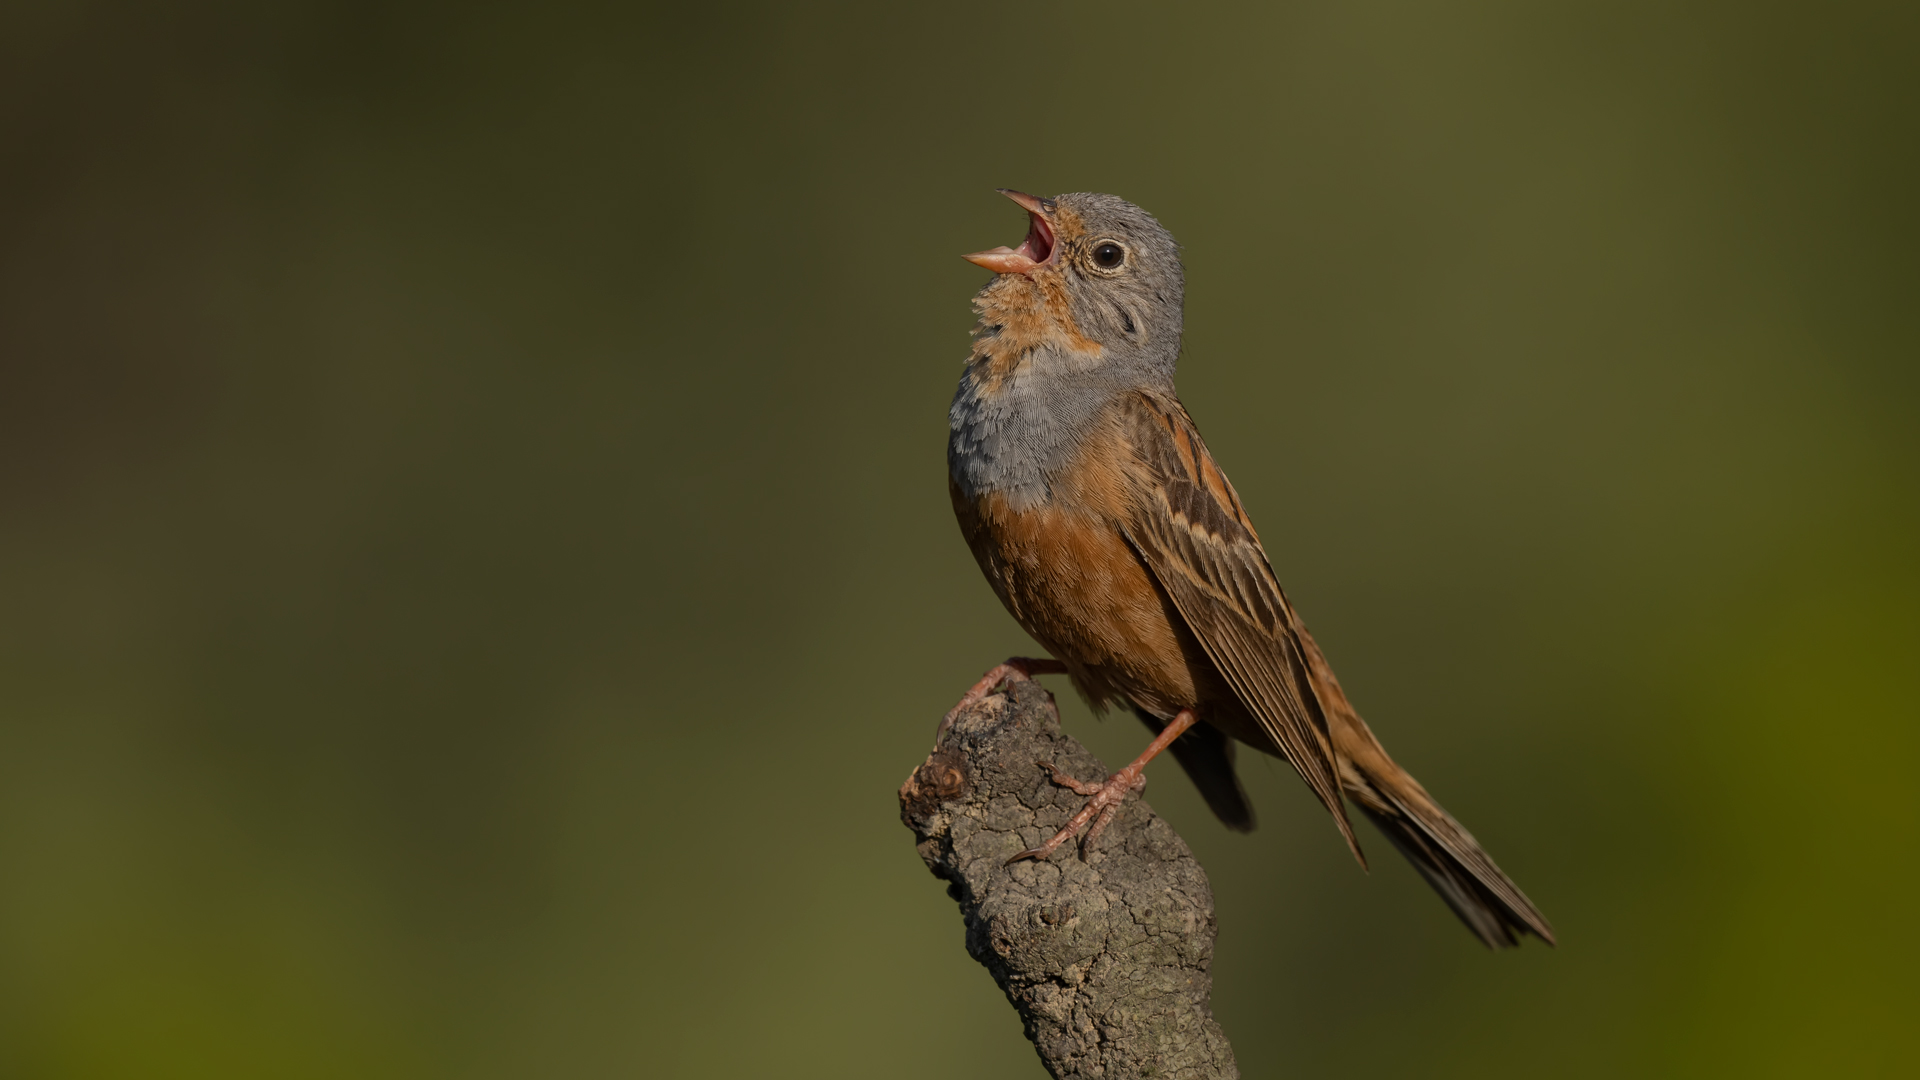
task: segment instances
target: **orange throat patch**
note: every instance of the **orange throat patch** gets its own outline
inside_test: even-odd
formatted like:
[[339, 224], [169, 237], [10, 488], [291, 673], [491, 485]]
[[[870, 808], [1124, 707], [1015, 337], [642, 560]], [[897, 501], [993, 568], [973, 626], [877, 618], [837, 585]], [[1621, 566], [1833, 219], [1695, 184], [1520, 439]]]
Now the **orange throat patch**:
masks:
[[1046, 349], [1093, 358], [1101, 354], [1102, 346], [1083, 335], [1072, 317], [1064, 277], [1057, 267], [1045, 266], [1030, 274], [1000, 274], [975, 297], [974, 306], [978, 316], [969, 366], [975, 368], [985, 390], [990, 393], [1003, 381], [1014, 375], [1033, 353]]

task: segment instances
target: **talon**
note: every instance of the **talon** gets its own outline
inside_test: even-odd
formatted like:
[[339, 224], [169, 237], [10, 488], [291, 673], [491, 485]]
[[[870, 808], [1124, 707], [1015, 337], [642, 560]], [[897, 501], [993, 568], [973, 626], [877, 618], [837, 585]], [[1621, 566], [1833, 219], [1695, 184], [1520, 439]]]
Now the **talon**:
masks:
[[1084, 784], [1067, 776], [1044, 762], [1056, 782], [1088, 797], [1087, 801], [1068, 823], [1044, 844], [1018, 853], [1009, 859], [1006, 865], [1028, 858], [1043, 860], [1093, 822], [1079, 848], [1083, 860], [1093, 843], [1117, 813], [1121, 803], [1130, 795], [1136, 794], [1144, 789], [1144, 775], [1133, 766], [1112, 775], [1102, 784]]
[[1052, 782], [1070, 789], [1083, 796], [1095, 796], [1102, 790], [1104, 784], [1082, 782], [1063, 772], [1050, 762], [1038, 762], [1039, 766], [1047, 771]]
[[1182, 709], [1140, 756], [1119, 772], [1113, 774], [1102, 784], [1083, 784], [1067, 776], [1050, 763], [1036, 763], [1056, 782], [1090, 798], [1063, 828], [1040, 847], [1020, 852], [1009, 859], [1007, 865], [1025, 858], [1045, 859], [1092, 821], [1092, 826], [1080, 847], [1083, 859], [1093, 843], [1106, 828], [1127, 796], [1143, 791], [1145, 786], [1144, 767], [1197, 721], [1193, 709]]
[[1118, 811], [1118, 805], [1109, 805], [1100, 812], [1078, 845], [1079, 852], [1082, 862], [1086, 861], [1087, 856], [1100, 835], [1106, 828]]

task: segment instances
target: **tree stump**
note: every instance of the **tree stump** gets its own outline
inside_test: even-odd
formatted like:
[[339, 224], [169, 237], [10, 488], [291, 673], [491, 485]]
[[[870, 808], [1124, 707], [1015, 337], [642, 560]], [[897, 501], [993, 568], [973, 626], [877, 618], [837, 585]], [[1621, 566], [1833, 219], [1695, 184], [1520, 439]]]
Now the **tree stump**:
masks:
[[1084, 859], [1072, 845], [1045, 862], [1005, 863], [1016, 852], [1036, 846], [1063, 826], [1084, 799], [1050, 780], [1041, 761], [1083, 781], [1104, 780], [1110, 770], [1060, 728], [1052, 697], [1039, 683], [1018, 676], [955, 719], [899, 792], [903, 821], [915, 832], [921, 857], [961, 907], [967, 951], [987, 968], [1016, 1010], [1045, 1067], [1056, 1078], [1237, 1078], [1231, 1047], [1208, 1007], [1216, 926], [1208, 878], [1181, 839], [1142, 799], [1130, 799]]

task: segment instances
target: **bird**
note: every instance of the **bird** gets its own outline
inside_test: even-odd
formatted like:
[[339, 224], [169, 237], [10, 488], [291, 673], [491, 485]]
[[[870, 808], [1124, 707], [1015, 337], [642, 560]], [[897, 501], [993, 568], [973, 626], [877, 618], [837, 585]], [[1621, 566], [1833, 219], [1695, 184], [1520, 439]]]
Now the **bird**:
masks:
[[1284, 591], [1242, 501], [1210, 453], [1174, 388], [1183, 330], [1184, 269], [1174, 236], [1145, 210], [1113, 194], [1073, 193], [1046, 198], [998, 188], [1027, 213], [1028, 231], [1018, 248], [998, 247], [963, 257], [995, 275], [975, 296], [971, 350], [949, 412], [949, 489], [961, 532], [987, 580], [1010, 614], [1050, 655], [1010, 659], [985, 674], [947, 715], [947, 722], [1008, 679], [1064, 673], [1097, 713], [1119, 704], [1135, 713], [1155, 737], [1137, 759], [1101, 782], [1083, 782], [1041, 762], [1052, 780], [1087, 797], [1079, 812], [1054, 837], [1007, 860], [1046, 860], [1084, 828], [1083, 858], [1124, 801], [1144, 789], [1146, 763], [1169, 749], [1217, 817], [1233, 830], [1252, 830], [1255, 816], [1233, 765], [1236, 743], [1286, 759], [1320, 801], [1364, 870], [1367, 864], [1343, 798], [1374, 824], [1488, 948], [1514, 947], [1527, 933], [1554, 944], [1547, 919], [1460, 824], [1386, 752], [1354, 707]]

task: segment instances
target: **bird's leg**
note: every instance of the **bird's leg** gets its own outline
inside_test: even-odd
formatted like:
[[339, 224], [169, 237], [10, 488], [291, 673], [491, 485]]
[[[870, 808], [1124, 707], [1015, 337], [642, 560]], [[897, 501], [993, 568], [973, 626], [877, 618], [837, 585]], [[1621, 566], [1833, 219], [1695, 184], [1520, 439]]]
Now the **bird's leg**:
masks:
[[986, 697], [1003, 682], [1010, 678], [1028, 679], [1037, 674], [1064, 674], [1068, 670], [1063, 662], [1050, 658], [1013, 657], [988, 671], [943, 718], [936, 735], [944, 734], [959, 714]]
[[1127, 796], [1142, 791], [1145, 785], [1144, 767], [1197, 721], [1194, 709], [1182, 709], [1134, 761], [1102, 783], [1085, 783], [1067, 776], [1050, 763], [1040, 763], [1053, 781], [1089, 798], [1079, 812], [1058, 832], [1043, 845], [1017, 853], [1008, 860], [1008, 864], [1029, 858], [1043, 861], [1091, 821], [1092, 825], [1081, 845], [1082, 858], [1110, 822]]

